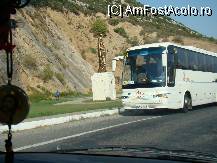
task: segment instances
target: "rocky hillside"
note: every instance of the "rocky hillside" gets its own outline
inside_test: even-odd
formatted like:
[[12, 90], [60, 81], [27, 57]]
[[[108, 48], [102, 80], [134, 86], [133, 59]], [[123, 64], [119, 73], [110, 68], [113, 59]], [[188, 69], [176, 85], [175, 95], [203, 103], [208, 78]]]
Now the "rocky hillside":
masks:
[[[15, 51], [15, 70], [14, 83], [21, 86], [31, 94], [36, 91], [43, 92], [53, 92], [57, 89], [66, 92], [90, 92], [91, 88], [91, 75], [98, 69], [97, 46], [97, 36], [100, 32], [104, 34], [104, 41], [107, 51], [107, 59], [108, 69], [111, 70], [111, 61], [114, 56], [123, 54], [128, 47], [141, 44], [156, 42], [171, 41], [182, 44], [191, 45], [213, 51], [217, 52], [217, 41], [212, 38], [208, 38], [167, 17], [156, 17], [150, 16], [142, 18], [134, 17], [122, 18], [113, 18], [111, 19], [106, 16], [107, 4], [142, 5], [133, 0], [114, 0], [116, 1], [106, 0], [101, 1], [99, 0], [52, 0], [48, 1], [42, 0], [32, 0], [32, 3], [27, 7], [19, 11], [16, 19], [24, 23], [14, 32], [15, 40], [17, 47]], [[1, 51], [0, 60], [0, 84], [4, 83], [6, 79], [5, 68], [5, 56]], [[117, 80], [120, 76], [121, 70], [120, 68], [117, 74]]]

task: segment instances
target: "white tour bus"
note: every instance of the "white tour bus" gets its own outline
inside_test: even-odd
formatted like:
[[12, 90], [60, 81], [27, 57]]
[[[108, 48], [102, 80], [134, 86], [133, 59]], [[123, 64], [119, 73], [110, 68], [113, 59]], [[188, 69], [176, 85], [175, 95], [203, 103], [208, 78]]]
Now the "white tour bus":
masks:
[[123, 82], [122, 89], [123, 87], [122, 98], [125, 109], [152, 109], [159, 108], [180, 109], [184, 112], [187, 112], [193, 106], [217, 102], [217, 53], [215, 53], [189, 46], [183, 46], [172, 43], [154, 43], [133, 47], [128, 49], [128, 54], [124, 60]]

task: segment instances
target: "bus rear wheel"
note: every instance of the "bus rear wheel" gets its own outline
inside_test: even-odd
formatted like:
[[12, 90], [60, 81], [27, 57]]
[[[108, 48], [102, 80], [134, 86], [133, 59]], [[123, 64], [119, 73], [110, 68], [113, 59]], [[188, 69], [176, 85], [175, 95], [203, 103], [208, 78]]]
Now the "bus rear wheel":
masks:
[[181, 112], [186, 113], [191, 109], [192, 109], [192, 101], [188, 94], [185, 94], [184, 99], [184, 101], [183, 108], [181, 108]]

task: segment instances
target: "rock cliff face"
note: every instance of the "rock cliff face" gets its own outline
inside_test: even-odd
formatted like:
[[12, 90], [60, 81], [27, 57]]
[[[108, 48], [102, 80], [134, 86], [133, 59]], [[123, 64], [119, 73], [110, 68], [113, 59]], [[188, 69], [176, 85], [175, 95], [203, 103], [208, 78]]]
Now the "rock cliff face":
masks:
[[[19, 12], [17, 18], [24, 22], [23, 26], [19, 28], [14, 32], [15, 42], [17, 46], [14, 55], [14, 63], [15, 67], [14, 72], [14, 83], [21, 85], [24, 88], [31, 92], [31, 88], [41, 89], [45, 89], [49, 91], [53, 91], [57, 89], [64, 91], [70, 91], [68, 90], [83, 92], [87, 92], [91, 86], [91, 82], [90, 78], [94, 71], [91, 65], [81, 57], [80, 53], [79, 53], [70, 40], [71, 36], [70, 33], [66, 33], [60, 24], [64, 19], [64, 14], [61, 14], [62, 18], [59, 19], [60, 22], [57, 22], [50, 17], [49, 15], [51, 11], [45, 10], [38, 11], [31, 7], [26, 9]], [[6, 69], [5, 64], [6, 58], [3, 52], [1, 52], [0, 61], [0, 82], [3, 83], [6, 81], [6, 75], [5, 73]]]

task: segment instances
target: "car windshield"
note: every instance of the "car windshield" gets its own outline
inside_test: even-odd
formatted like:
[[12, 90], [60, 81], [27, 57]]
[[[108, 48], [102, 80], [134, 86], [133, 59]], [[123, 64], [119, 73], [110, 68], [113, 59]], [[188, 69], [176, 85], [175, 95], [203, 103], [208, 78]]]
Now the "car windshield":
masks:
[[162, 50], [164, 49], [158, 48], [156, 49], [147, 49], [131, 51], [130, 50], [129, 55], [126, 59], [123, 76], [123, 88], [131, 88], [150, 87], [158, 87], [165, 86], [165, 70], [162, 65]]
[[172, 0], [168, 1], [138, 0], [0, 0], [0, 151], [31, 152], [49, 152], [54, 153], [82, 151], [109, 154], [124, 154], [124, 156], [135, 156], [144, 154], [151, 157], [165, 155], [171, 160], [175, 156], [203, 159], [210, 159], [217, 155], [217, 27], [217, 0], [202, 1], [194, 0], [188, 1]]

